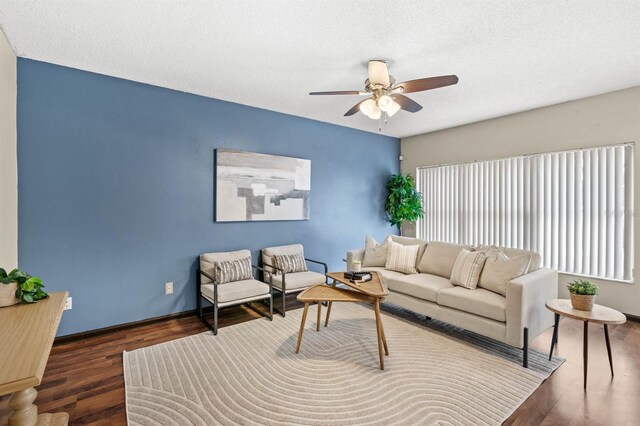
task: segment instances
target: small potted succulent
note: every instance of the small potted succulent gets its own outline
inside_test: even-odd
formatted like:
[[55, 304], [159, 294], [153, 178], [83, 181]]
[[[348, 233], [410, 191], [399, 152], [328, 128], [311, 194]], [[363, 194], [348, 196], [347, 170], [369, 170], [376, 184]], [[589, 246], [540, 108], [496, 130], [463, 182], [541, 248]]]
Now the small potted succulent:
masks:
[[599, 292], [599, 288], [598, 285], [586, 280], [578, 279], [566, 285], [570, 293], [571, 302], [574, 309], [585, 311], [591, 311], [593, 308], [595, 297]]
[[20, 303], [33, 303], [37, 301], [48, 297], [48, 294], [42, 290], [43, 286], [42, 280], [38, 277], [34, 277], [16, 268], [7, 274], [5, 269], [0, 268], [0, 307], [8, 306]]

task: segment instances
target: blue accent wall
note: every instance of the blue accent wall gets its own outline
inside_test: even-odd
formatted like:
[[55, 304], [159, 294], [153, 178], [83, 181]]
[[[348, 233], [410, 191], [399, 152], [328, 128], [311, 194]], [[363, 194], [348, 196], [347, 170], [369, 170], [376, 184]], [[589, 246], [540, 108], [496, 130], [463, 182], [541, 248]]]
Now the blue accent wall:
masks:
[[[362, 246], [366, 233], [379, 237], [394, 231], [383, 218], [386, 177], [399, 171], [399, 139], [97, 74], [20, 58], [18, 66], [19, 267], [44, 279], [48, 291], [68, 290], [73, 298], [73, 309], [64, 313], [58, 335], [65, 335], [187, 310], [195, 308], [196, 258], [201, 253], [249, 248], [256, 260], [261, 247], [301, 242], [308, 257], [324, 260], [334, 269], [342, 269], [345, 250]], [[312, 160], [311, 219], [306, 221], [214, 223], [214, 148], [225, 148], [304, 158]], [[174, 295], [164, 295], [164, 282], [174, 281]]]

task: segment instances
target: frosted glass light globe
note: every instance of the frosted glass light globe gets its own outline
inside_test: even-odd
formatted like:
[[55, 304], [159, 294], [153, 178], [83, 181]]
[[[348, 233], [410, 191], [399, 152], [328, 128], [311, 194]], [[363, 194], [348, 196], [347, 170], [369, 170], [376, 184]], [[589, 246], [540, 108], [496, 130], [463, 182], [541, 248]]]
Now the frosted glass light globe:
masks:
[[362, 113], [368, 116], [373, 112], [375, 108], [377, 108], [375, 101], [372, 99], [368, 99], [366, 100], [360, 104], [359, 108]]
[[392, 108], [394, 103], [395, 103], [391, 97], [387, 95], [382, 95], [378, 100], [378, 105], [381, 110], [386, 112], [390, 110]]

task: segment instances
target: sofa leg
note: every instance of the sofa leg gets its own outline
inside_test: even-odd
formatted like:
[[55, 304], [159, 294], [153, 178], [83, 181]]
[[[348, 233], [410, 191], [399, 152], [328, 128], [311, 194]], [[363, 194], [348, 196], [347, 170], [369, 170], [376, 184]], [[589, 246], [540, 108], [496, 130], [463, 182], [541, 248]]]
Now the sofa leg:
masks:
[[202, 299], [200, 295], [198, 295], [197, 300], [197, 316], [201, 321], [203, 316], [202, 309]]
[[524, 368], [528, 368], [528, 329], [526, 326], [523, 331], [524, 344], [523, 349], [523, 366]]

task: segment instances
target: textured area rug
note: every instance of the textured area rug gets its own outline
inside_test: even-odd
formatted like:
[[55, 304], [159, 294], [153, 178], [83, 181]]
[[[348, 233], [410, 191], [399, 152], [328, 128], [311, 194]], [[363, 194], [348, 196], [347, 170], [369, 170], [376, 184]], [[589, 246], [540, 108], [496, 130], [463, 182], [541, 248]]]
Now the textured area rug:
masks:
[[496, 425], [502, 423], [564, 360], [554, 357], [551, 362], [540, 352], [530, 351], [530, 369], [522, 368], [519, 350], [436, 321], [428, 321], [402, 309], [387, 307], [383, 313], [383, 322], [390, 353], [385, 360], [385, 371], [379, 370], [376, 332], [373, 309], [349, 302], [333, 305], [329, 327], [315, 332], [316, 306], [310, 307], [300, 353], [294, 354], [302, 310], [289, 311], [286, 318], [274, 315], [274, 321], [259, 319], [221, 329], [216, 337], [208, 332], [125, 353], [124, 358], [127, 416], [130, 425], [293, 424], [333, 425], [358, 424], [411, 424]]

